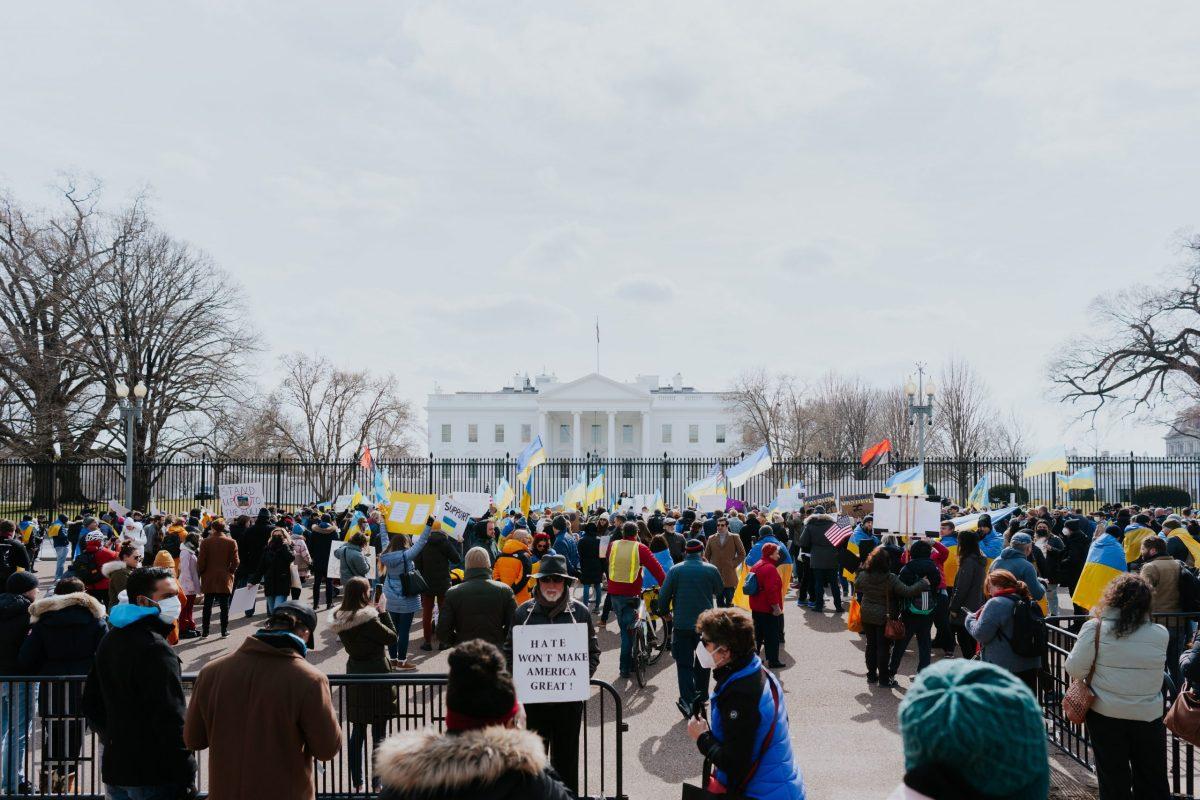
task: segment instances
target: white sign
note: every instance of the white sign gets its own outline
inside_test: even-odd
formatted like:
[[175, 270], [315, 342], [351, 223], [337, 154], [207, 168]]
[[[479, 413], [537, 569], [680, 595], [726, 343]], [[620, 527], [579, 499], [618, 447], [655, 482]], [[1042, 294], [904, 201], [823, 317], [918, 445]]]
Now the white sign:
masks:
[[902, 535], [923, 534], [935, 534], [939, 531], [941, 506], [939, 501], [932, 501], [918, 496], [875, 496], [873, 514], [875, 531]]
[[108, 505], [109, 509], [114, 512], [120, 517], [124, 517], [128, 514], [128, 510], [120, 503], [114, 500], [109, 500]]
[[520, 625], [512, 627], [513, 649], [513, 679], [519, 702], [526, 704], [557, 702], [579, 702], [588, 700], [590, 689], [590, 667], [586, 623], [541, 625]]
[[265, 506], [263, 487], [261, 483], [243, 483], [239, 484], [225, 484], [219, 485], [218, 490], [223, 517], [230, 522], [240, 516], [245, 515], [253, 517]]
[[727, 503], [727, 496], [723, 494], [707, 494], [699, 497], [697, 503], [698, 510], [702, 513], [707, 513], [719, 510], [725, 511]]
[[774, 510], [781, 511], [796, 511], [802, 509], [804, 502], [804, 492], [800, 490], [788, 488], [779, 490], [774, 506]]
[[251, 584], [234, 591], [230, 603], [229, 616], [236, 618], [245, 613], [254, 609], [258, 587], [256, 584]]
[[337, 496], [334, 500], [332, 506], [334, 512], [339, 513], [348, 509], [353, 498], [353, 494], [343, 494]]
[[607, 555], [612, 536], [610, 535], [606, 535], [599, 537], [599, 557], [604, 559]]
[[439, 498], [435, 520], [440, 521], [442, 531], [461, 542], [469, 520], [473, 517], [479, 517], [486, 513], [491, 503], [491, 496], [486, 493], [455, 492]]

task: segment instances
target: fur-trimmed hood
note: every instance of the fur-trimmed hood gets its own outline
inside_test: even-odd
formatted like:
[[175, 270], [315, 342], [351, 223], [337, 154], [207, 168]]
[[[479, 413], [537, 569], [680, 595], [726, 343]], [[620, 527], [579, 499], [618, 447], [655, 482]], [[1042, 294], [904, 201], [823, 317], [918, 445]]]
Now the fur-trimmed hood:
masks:
[[96, 599], [85, 593], [77, 592], [71, 594], [61, 595], [56, 595], [39, 599], [32, 603], [29, 610], [31, 623], [36, 623], [43, 615], [73, 607], [78, 606], [86, 610], [96, 619], [104, 619], [106, 615], [105, 607]]
[[520, 772], [533, 776], [542, 772], [547, 766], [547, 759], [541, 739], [533, 731], [492, 726], [459, 734], [439, 734], [431, 729], [405, 732], [388, 738], [378, 747], [375, 764], [384, 786], [402, 795], [443, 795], [462, 789], [472, 784], [490, 785], [498, 782], [508, 772]]
[[823, 520], [831, 523], [836, 523], [837, 519], [833, 514], [825, 513], [820, 513], [818, 514], [811, 514], [806, 518], [806, 522], [814, 520]]
[[122, 569], [126, 569], [128, 565], [127, 566], [123, 560], [118, 559], [110, 561], [101, 566], [101, 572], [104, 577], [109, 577], [116, 572]]
[[339, 633], [379, 618], [379, 614], [376, 608], [372, 606], [366, 606], [347, 616], [339, 614], [336, 609], [330, 612], [327, 616], [329, 627], [335, 633]]

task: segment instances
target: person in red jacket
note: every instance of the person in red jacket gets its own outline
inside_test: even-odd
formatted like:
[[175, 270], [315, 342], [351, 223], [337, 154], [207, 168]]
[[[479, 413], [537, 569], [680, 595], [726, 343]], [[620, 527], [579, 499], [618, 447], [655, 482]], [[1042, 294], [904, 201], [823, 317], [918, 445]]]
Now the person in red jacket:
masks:
[[642, 591], [642, 568], [648, 569], [661, 585], [665, 580], [665, 573], [661, 564], [646, 545], [638, 542], [638, 526], [632, 522], [626, 522], [620, 528], [621, 540], [612, 542], [607, 553], [608, 565], [607, 589], [620, 630], [621, 644], [619, 667], [620, 677], [629, 678], [632, 667], [632, 651], [637, 613]]
[[774, 669], [784, 666], [779, 657], [780, 632], [783, 618], [783, 584], [776, 566], [781, 556], [779, 546], [773, 543], [767, 543], [762, 546], [762, 557], [749, 569], [756, 579], [757, 591], [748, 597], [755, 631], [756, 647], [765, 647], [767, 666]]
[[72, 562], [72, 572], [84, 583], [87, 593], [107, 606], [110, 581], [108, 576], [103, 573], [103, 565], [119, 559], [118, 553], [103, 546], [105, 537], [99, 530], [92, 530], [85, 536], [83, 552]]

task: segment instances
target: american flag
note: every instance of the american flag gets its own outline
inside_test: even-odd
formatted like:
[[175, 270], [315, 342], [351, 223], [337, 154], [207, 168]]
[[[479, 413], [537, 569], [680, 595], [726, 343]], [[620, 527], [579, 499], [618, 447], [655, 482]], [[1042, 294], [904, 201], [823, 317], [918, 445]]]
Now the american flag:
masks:
[[841, 516], [834, 525], [825, 532], [825, 536], [829, 543], [836, 548], [841, 546], [851, 535], [853, 531], [853, 519], [847, 516]]

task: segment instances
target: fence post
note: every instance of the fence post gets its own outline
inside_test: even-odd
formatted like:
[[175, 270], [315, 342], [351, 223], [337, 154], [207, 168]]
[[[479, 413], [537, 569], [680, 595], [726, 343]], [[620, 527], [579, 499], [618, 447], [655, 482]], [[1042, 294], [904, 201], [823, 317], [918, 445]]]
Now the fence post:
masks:
[[[51, 506], [51, 519], [56, 518], [58, 510], [58, 489], [57, 466], [58, 460], [56, 458], [51, 461], [50, 478]], [[32, 555], [36, 560], [37, 553]]]
[[277, 507], [282, 506], [282, 483], [283, 461], [283, 453], [277, 453], [276, 468], [275, 493], [275, 504]]
[[430, 451], [428, 458], [427, 474], [428, 478], [427, 483], [427, 494], [434, 494], [433, 481], [433, 453]]
[[819, 452], [818, 455], [817, 467], [818, 487], [818, 494], [824, 494], [823, 475], [823, 454]]
[[1129, 468], [1129, 493], [1126, 502], [1132, 505], [1135, 487], [1135, 455], [1133, 450], [1130, 451]]

